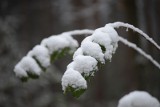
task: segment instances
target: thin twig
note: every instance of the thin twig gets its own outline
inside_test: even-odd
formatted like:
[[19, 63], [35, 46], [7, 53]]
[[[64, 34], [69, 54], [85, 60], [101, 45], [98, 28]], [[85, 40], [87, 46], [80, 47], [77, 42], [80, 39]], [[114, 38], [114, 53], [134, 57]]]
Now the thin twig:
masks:
[[148, 54], [144, 52], [141, 48], [137, 47], [137, 45], [133, 43], [130, 42], [122, 37], [119, 37], [119, 41], [121, 41], [121, 42], [129, 47], [130, 47], [138, 52], [146, 58], [151, 61], [154, 65], [160, 69], [160, 64], [156, 61]]
[[[123, 22], [115, 22], [115, 23], [110, 23], [109, 25], [111, 25], [112, 27], [114, 27], [114, 28], [119, 28], [119, 27], [126, 27], [126, 28], [129, 28], [132, 29], [133, 31], [135, 31], [140, 34], [144, 37], [151, 43], [160, 50], [160, 46], [151, 38], [145, 33], [143, 31], [135, 27], [134, 26], [127, 23], [123, 23]], [[107, 25], [108, 25], [108, 24]]]

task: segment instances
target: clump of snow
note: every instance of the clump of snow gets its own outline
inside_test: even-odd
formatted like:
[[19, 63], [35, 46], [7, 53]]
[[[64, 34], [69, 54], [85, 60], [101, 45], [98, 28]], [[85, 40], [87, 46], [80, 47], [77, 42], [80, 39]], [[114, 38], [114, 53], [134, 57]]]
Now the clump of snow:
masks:
[[118, 44], [118, 39], [119, 41], [118, 36], [118, 35], [116, 31], [111, 27], [110, 26], [106, 26], [106, 27], [99, 28], [95, 30], [96, 31], [92, 34], [93, 40], [93, 41], [105, 47], [105, 55], [104, 53], [105, 59], [110, 60], [111, 60], [112, 56], [113, 53], [114, 55], [116, 48], [117, 50]]
[[160, 107], [160, 103], [159, 102], [156, 98], [152, 96], [148, 93], [144, 91], [134, 91], [132, 92], [127, 95], [126, 95], [120, 99], [118, 106], [119, 107]]
[[[118, 35], [116, 31], [111, 27], [109, 25], [109, 27], [107, 26], [106, 28], [102, 28], [96, 29], [94, 33], [90, 36], [85, 38], [82, 42], [80, 48], [78, 48], [74, 54], [73, 58], [73, 62], [72, 62], [67, 66], [67, 70], [64, 74], [64, 75], [62, 79], [62, 85], [64, 91], [67, 86], [69, 85], [67, 84], [72, 85], [68, 83], [66, 84], [68, 85], [63, 85], [67, 82], [63, 82], [64, 80], [64, 78], [67, 73], [67, 72], [76, 71], [85, 76], [93, 76], [94, 73], [91, 71], [94, 71], [98, 69], [97, 64], [98, 64], [97, 60], [101, 62], [101, 63], [105, 63], [105, 59], [109, 59], [109, 61], [112, 57], [112, 55], [115, 51], [117, 47], [118, 38], [116, 38]], [[67, 78], [71, 75], [70, 73], [67, 77]], [[72, 78], [75, 79], [74, 77], [70, 77], [72, 80]], [[101, 49], [104, 47], [106, 49]], [[105, 51], [105, 53], [102, 52]], [[82, 78], [84, 79], [83, 76]], [[68, 80], [71, 81], [70, 79]], [[113, 31], [113, 35], [112, 33]], [[110, 37], [111, 36], [113, 37]]]
[[72, 38], [72, 34], [76, 33], [76, 32], [80, 34], [86, 32], [90, 33], [92, 31], [88, 30], [77, 30], [79, 31], [69, 32], [63, 33], [58, 35], [54, 35], [50, 37], [43, 39], [40, 45], [35, 46], [32, 50], [28, 52], [27, 56], [22, 59], [15, 67], [14, 71], [18, 77], [28, 77], [27, 71], [28, 72], [29, 72], [36, 75], [40, 75], [41, 69], [46, 68], [50, 65], [50, 59], [51, 55], [55, 52], [60, 51], [66, 48], [68, 49], [69, 47], [69, 51], [70, 53], [74, 51], [78, 46], [78, 42], [74, 39]]
[[78, 42], [74, 39], [72, 38], [70, 34], [66, 33], [62, 33], [61, 35], [54, 35], [50, 37], [43, 40], [42, 39], [41, 45], [42, 45], [48, 48], [49, 49], [49, 53], [51, 54], [56, 51], [66, 48], [70, 48], [70, 52], [73, 52], [78, 46]]
[[89, 75], [93, 76], [94, 73], [92, 72], [95, 71], [98, 69], [97, 64], [98, 63], [96, 59], [90, 56], [84, 56], [80, 55], [76, 57], [75, 57], [74, 61], [67, 66], [67, 69], [72, 68], [77, 71], [78, 71], [82, 74], [84, 74], [84, 76], [89, 76]]
[[37, 63], [32, 57], [26, 56], [24, 57], [23, 57], [21, 61], [15, 66], [14, 71], [16, 74], [16, 76], [21, 77], [19, 78], [24, 77], [28, 77], [27, 72], [31, 72], [29, 73], [37, 75], [39, 76], [41, 72], [41, 69]]
[[70, 42], [65, 38], [60, 36], [52, 36], [48, 38], [47, 38], [43, 40], [42, 39], [41, 45], [42, 45], [48, 48], [50, 54], [51, 54], [56, 51], [61, 50], [61, 49], [69, 47]]
[[75, 89], [86, 89], [87, 87], [87, 82], [86, 81], [79, 72], [70, 68], [71, 69], [67, 69], [67, 70], [64, 74], [62, 78], [62, 88], [64, 92], [65, 92], [68, 87], [69, 86], [70, 86]]
[[[105, 27], [96, 29], [94, 33], [90, 36], [85, 38], [82, 42], [80, 48], [78, 48], [75, 52], [73, 56], [73, 62], [72, 62], [67, 66], [67, 70], [64, 74], [63, 78], [62, 79], [62, 86], [64, 91], [67, 86], [72, 84], [67, 83], [67, 85], [64, 85], [66, 82], [63, 82], [65, 76], [67, 79], [65, 80], [74, 81], [75, 77], [72, 75], [73, 77], [68, 78], [72, 74], [68, 74], [69, 76], [66, 76], [67, 72], [71, 72], [76, 71], [83, 75], [84, 77], [93, 76], [94, 72], [94, 71], [98, 70], [97, 64], [98, 66], [98, 61], [102, 63], [105, 63], [105, 59], [109, 59], [109, 61], [112, 57], [112, 55], [115, 51], [118, 46], [117, 42], [119, 41], [118, 35], [117, 33], [112, 26], [107, 26]], [[83, 78], [84, 80], [83, 76], [82, 78], [78, 78], [81, 80]], [[73, 78], [73, 80], [69, 80], [72, 79]]]
[[46, 47], [39, 45], [35, 46], [28, 54], [28, 56], [30, 56], [36, 58], [36, 60], [38, 60], [41, 65], [46, 68], [47, 67], [50, 65], [50, 57], [48, 49]]
[[106, 49], [106, 51], [104, 55], [105, 57], [105, 59], [111, 60], [112, 59], [112, 55], [115, 51], [114, 50], [113, 45], [108, 45]]
[[95, 58], [99, 61], [104, 64], [105, 63], [104, 54], [103, 55], [102, 50], [100, 46], [99, 45], [99, 44], [92, 42], [92, 36], [88, 36], [90, 37], [86, 37], [82, 42], [81, 46], [83, 53], [83, 54], [91, 56]]
[[105, 25], [107, 26], [103, 27], [105, 28], [101, 30], [104, 32], [105, 32], [110, 35], [110, 39], [111, 38], [113, 42], [118, 42], [119, 41], [118, 37], [118, 33], [117, 32], [113, 27], [108, 24]]
[[96, 29], [94, 33], [92, 35], [94, 43], [95, 42], [99, 44], [104, 46], [105, 47], [106, 47], [111, 44], [112, 41], [109, 35], [110, 34], [108, 34], [104, 32], [104, 28], [103, 27], [101, 28]]
[[73, 59], [77, 56], [79, 55], [83, 55], [83, 52], [81, 47], [79, 48], [74, 52]]
[[64, 37], [68, 42], [69, 40], [69, 46], [71, 50], [69, 51], [72, 53], [75, 51], [78, 46], [78, 42], [74, 39], [73, 38], [70, 33], [63, 33], [60, 35], [63, 39]]
[[114, 54], [118, 46], [119, 36], [117, 32], [113, 27], [108, 24], [106, 24], [105, 28], [104, 26], [104, 31], [102, 28], [102, 31], [106, 32], [110, 37], [112, 41], [112, 43], [111, 43], [113, 46], [113, 52]]

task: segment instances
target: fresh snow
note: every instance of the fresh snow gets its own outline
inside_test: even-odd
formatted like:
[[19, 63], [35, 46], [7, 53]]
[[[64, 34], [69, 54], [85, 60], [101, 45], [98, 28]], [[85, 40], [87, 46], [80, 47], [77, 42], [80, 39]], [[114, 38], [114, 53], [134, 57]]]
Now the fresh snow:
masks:
[[69, 69], [67, 69], [67, 70], [64, 74], [62, 78], [62, 87], [63, 91], [66, 91], [67, 87], [70, 86], [75, 89], [86, 89], [87, 87], [87, 82], [86, 81], [79, 72], [71, 68]]
[[114, 46], [113, 47], [112, 53], [116, 53], [115, 52], [118, 47], [119, 36], [116, 30], [111, 26], [107, 24], [102, 31], [107, 33], [110, 37], [112, 41], [112, 43], [110, 43]]
[[108, 34], [112, 41], [112, 42], [117, 43], [119, 40], [118, 36], [119, 38], [119, 36], [116, 30], [111, 26], [107, 24], [106, 24], [104, 28], [103, 26], [102, 32], [104, 32]]
[[60, 36], [52, 36], [50, 37], [45, 39], [41, 42], [41, 46], [42, 45], [48, 48], [50, 54], [54, 54], [52, 53], [60, 50], [61, 50], [61, 49], [69, 47], [70, 42], [65, 38]]
[[43, 40], [42, 39], [41, 45], [42, 45], [48, 48], [50, 54], [51, 54], [56, 51], [58, 51], [65, 48], [70, 48], [70, 51], [71, 53], [75, 51], [75, 50], [78, 46], [78, 42], [72, 38], [70, 34], [68, 33], [63, 33], [60, 35], [54, 35], [50, 37]]
[[148, 93], [144, 91], [134, 91], [132, 92], [127, 95], [126, 95], [120, 99], [118, 106], [119, 107], [160, 107], [160, 103], [159, 102], [156, 98], [152, 96]]
[[71, 53], [73, 53], [76, 49], [78, 46], [78, 42], [74, 39], [73, 38], [70, 33], [63, 33], [60, 35], [63, 39], [64, 37], [69, 43], [69, 48], [71, 49], [70, 52]]
[[[18, 77], [28, 77], [27, 71], [28, 72], [29, 72], [36, 75], [40, 75], [41, 71], [42, 68], [40, 66], [47, 68], [50, 64], [50, 57], [54, 52], [59, 51], [65, 48], [69, 48], [70, 53], [74, 51], [78, 46], [78, 42], [74, 39], [72, 38], [72, 34], [74, 34], [76, 32], [80, 34], [81, 33], [87, 32], [87, 30], [76, 30], [78, 31], [63, 33], [58, 35], [54, 35], [50, 37], [43, 39], [40, 45], [35, 46], [32, 50], [28, 52], [27, 56], [23, 57], [19, 63], [15, 66], [14, 71]], [[91, 31], [88, 30], [90, 35]]]
[[[95, 31], [86, 29], [84, 30], [76, 30], [62, 33], [58, 35], [53, 35], [50, 37], [46, 38], [42, 40], [41, 44], [34, 47], [27, 55], [28, 56], [23, 57], [19, 63], [15, 66], [14, 71], [18, 77], [28, 77], [28, 74], [31, 73], [39, 76], [41, 74], [42, 70], [41, 66], [45, 68], [47, 68], [50, 64], [50, 56], [55, 52], [63, 50], [65, 48], [70, 48], [69, 52], [75, 52], [73, 56], [73, 60], [67, 67], [67, 69], [62, 78], [62, 88], [65, 92], [68, 86], [70, 86], [75, 89], [86, 89], [87, 87], [87, 83], [84, 77], [82, 76], [92, 76], [93, 72], [92, 71], [98, 70], [97, 63], [98, 65], [98, 61], [104, 64], [106, 59], [107, 60], [111, 60], [112, 56], [115, 52], [118, 46], [118, 41], [120, 41], [126, 45], [134, 49], [148, 59], [156, 66], [160, 69], [160, 64], [133, 43], [130, 42], [123, 38], [119, 36], [115, 28], [122, 27], [120, 26], [130, 28], [139, 33], [143, 36], [153, 44], [160, 50], [160, 46], [151, 38], [146, 34], [137, 28], [131, 25], [125, 23], [119, 22], [115, 22], [117, 23], [113, 23], [107, 24], [103, 27], [96, 29]], [[136, 91], [132, 93], [129, 93], [131, 94], [124, 96], [119, 102], [119, 106], [117, 107], [160, 107], [158, 100], [157, 100], [146, 92], [142, 92]], [[81, 34], [86, 34], [86, 35], [90, 34], [92, 35], [88, 37], [83, 40], [80, 47], [76, 50], [77, 46], [78, 48], [78, 42], [71, 36], [78, 35], [83, 35]]]
[[[91, 36], [86, 37], [82, 42], [80, 48], [78, 48], [75, 52], [73, 56], [73, 60], [67, 67], [67, 69], [62, 78], [62, 87], [65, 92], [66, 86], [72, 86], [74, 89], [75, 87], [76, 86], [72, 85], [73, 81], [77, 81], [78, 80], [74, 80], [75, 78], [75, 76], [71, 74], [71, 71], [73, 74], [73, 71], [79, 72], [80, 75], [78, 79], [80, 80], [84, 80], [84, 76], [83, 78], [82, 75], [85, 76], [93, 76], [94, 73], [92, 72], [98, 70], [98, 66], [97, 68], [98, 62], [96, 61], [98, 61], [104, 64], [105, 63], [105, 59], [107, 59], [111, 60], [112, 56], [112, 53], [113, 55], [115, 51], [118, 46], [118, 43], [117, 43], [119, 40], [117, 32], [110, 26], [106, 26], [106, 27], [96, 29]], [[102, 45], [105, 49], [106, 50], [102, 50], [102, 46], [101, 48]], [[74, 79], [72, 80], [71, 80], [72, 78]], [[66, 81], [68, 82], [63, 82]], [[68, 71], [69, 73], [67, 73]], [[75, 82], [74, 84], [76, 84]], [[74, 77], [71, 77], [72, 76]]]
[[137, 45], [133, 43], [132, 43], [125, 39], [121, 37], [119, 37], [119, 41], [121, 41], [121, 42], [129, 47], [130, 47], [138, 52], [142, 55], [153, 63], [156, 67], [160, 69], [160, 64], [155, 60], [148, 54], [144, 52], [141, 48], [137, 47]]
[[68, 65], [67, 68], [68, 69], [72, 68], [77, 71], [78, 71], [82, 74], [84, 74], [84, 76], [88, 76], [93, 74], [93, 71], [96, 71], [98, 69], [97, 64], [98, 63], [96, 59], [90, 56], [84, 56], [80, 55], [76, 57], [73, 62]]
[[26, 56], [24, 57], [23, 57], [21, 61], [16, 65], [14, 71], [16, 74], [16, 76], [21, 77], [19, 78], [23, 77], [27, 77], [28, 76], [27, 73], [28, 72], [32, 73], [30, 74], [40, 75], [41, 71], [41, 69], [37, 63], [32, 57]]
[[64, 33], [68, 33], [73, 36], [82, 35], [89, 35], [93, 33], [95, 31], [93, 30], [87, 29], [84, 29], [80, 30], [75, 30], [66, 32]]
[[[140, 49], [134, 44], [119, 36], [117, 32], [114, 28], [121, 26], [123, 25], [118, 23], [114, 23], [112, 24], [108, 24], [103, 27], [96, 29], [91, 36], [86, 37], [82, 42], [80, 48], [78, 48], [75, 52], [73, 56], [73, 60], [67, 67], [67, 72], [68, 70], [69, 69], [77, 71], [81, 74], [86, 74], [83, 76], [87, 76], [91, 74], [91, 71], [94, 71], [96, 67], [97, 70], [97, 61], [102, 62], [100, 63], [105, 63], [105, 59], [107, 60], [111, 60], [112, 56], [115, 52], [118, 46], [118, 41], [120, 41], [125, 44], [134, 49], [151, 61], [154, 64], [158, 67], [160, 68], [159, 63], [156, 62], [151, 56], [147, 54], [142, 50]], [[131, 26], [130, 25], [129, 28], [133, 28], [135, 31], [136, 29]], [[87, 59], [88, 56], [93, 59]], [[85, 79], [81, 76], [81, 79]], [[64, 73], [64, 77], [66, 74], [66, 73]], [[64, 87], [63, 85], [62, 83], [62, 87]]]
[[104, 54], [103, 55], [102, 50], [99, 44], [92, 42], [92, 36], [88, 36], [90, 37], [87, 37], [82, 41], [81, 46], [83, 53], [83, 54], [88, 55], [93, 57], [99, 61], [104, 64], [105, 63]]
[[128, 29], [129, 28], [133, 30], [134, 31], [135, 31], [140, 34], [151, 43], [160, 50], [160, 46], [151, 38], [145, 33], [141, 30], [135, 27], [134, 26], [127, 23], [119, 22], [114, 22], [116, 23], [112, 23], [106, 24], [112, 26], [113, 28], [126, 27]]
[[79, 55], [83, 55], [83, 52], [81, 47], [79, 48], [75, 51], [73, 55], [73, 59]]
[[111, 39], [109, 35], [110, 34], [108, 34], [104, 32], [104, 28], [103, 27], [101, 28], [96, 29], [94, 33], [92, 35], [94, 43], [95, 42], [105, 47], [108, 47], [108, 45], [111, 45], [112, 40]]
[[27, 56], [33, 57], [37, 59], [35, 60], [38, 60], [41, 65], [46, 68], [47, 67], [50, 65], [50, 57], [48, 49], [46, 47], [39, 45], [36, 46], [29, 52]]
[[[96, 31], [92, 34], [93, 40], [93, 41], [105, 47], [105, 51], [106, 50], [104, 55], [105, 57], [105, 59], [110, 60], [111, 60], [112, 56], [112, 54], [114, 54], [118, 46], [117, 43], [118, 45], [118, 35], [116, 31], [109, 26], [108, 28], [107, 26], [105, 27], [99, 28], [95, 30]], [[109, 28], [108, 29], [108, 30], [105, 29]]]

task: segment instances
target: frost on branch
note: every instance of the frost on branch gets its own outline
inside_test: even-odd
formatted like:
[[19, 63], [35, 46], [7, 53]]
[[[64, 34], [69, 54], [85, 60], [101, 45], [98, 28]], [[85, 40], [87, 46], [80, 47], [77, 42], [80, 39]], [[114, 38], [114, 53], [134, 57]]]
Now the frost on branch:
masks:
[[[67, 69], [62, 78], [62, 83], [63, 91], [65, 92], [69, 91], [72, 93], [77, 94], [76, 98], [77, 97], [79, 97], [83, 92], [83, 91], [80, 93], [75, 93], [75, 91], [69, 90], [67, 90], [71, 88], [75, 90], [77, 89], [74, 87], [79, 87], [79, 85], [78, 84], [74, 84], [74, 86], [70, 85], [71, 83], [72, 85], [75, 80], [73, 79], [72, 81], [70, 78], [66, 78], [67, 75], [72, 75], [73, 72], [79, 72], [81, 76], [80, 77], [80, 78], [78, 79], [87, 81], [90, 77], [94, 76], [95, 71], [99, 70], [98, 69], [98, 63], [104, 64], [105, 62], [105, 61], [109, 60], [110, 61], [118, 46], [117, 43], [119, 39], [118, 36], [117, 32], [111, 26], [107, 26], [105, 27], [99, 28], [95, 30], [93, 34], [90, 36], [85, 38], [82, 42], [80, 48], [78, 48], [75, 52], [73, 56], [73, 60], [67, 67]], [[67, 81], [67, 85], [64, 86], [65, 81]], [[71, 70], [73, 71], [71, 72], [67, 72]]]
[[119, 102], [118, 107], [160, 107], [160, 103], [159, 102], [156, 98], [152, 96], [148, 93], [144, 91], [134, 91], [132, 92], [127, 95], [126, 95], [119, 100]]

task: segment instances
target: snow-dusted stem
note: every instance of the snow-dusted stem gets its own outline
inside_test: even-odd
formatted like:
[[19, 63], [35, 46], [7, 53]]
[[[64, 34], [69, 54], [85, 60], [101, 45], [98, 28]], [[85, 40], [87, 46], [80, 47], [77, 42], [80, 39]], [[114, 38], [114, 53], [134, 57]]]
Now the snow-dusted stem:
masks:
[[135, 31], [140, 34], [144, 37], [156, 47], [160, 50], [160, 46], [151, 38], [141, 30], [135, 27], [134, 26], [127, 23], [119, 22], [114, 22], [116, 23], [112, 23], [108, 24], [115, 28], [124, 27], [132, 29], [134, 31]]
[[[132, 48], [138, 52], [153, 63], [154, 65], [160, 69], [160, 64], [155, 60], [148, 54], [141, 49], [142, 48], [137, 47], [137, 45], [131, 42], [130, 42], [122, 37], [119, 36], [119, 41], [128, 46]], [[120, 22], [116, 22], [109, 25], [113, 26], [111, 27], [117, 28], [121, 27], [121, 26], [129, 28], [137, 32], [143, 36], [149, 41], [153, 44], [159, 49], [160, 49], [160, 47], [155, 41], [142, 31], [141, 30], [137, 28], [132, 25], [126, 23]], [[90, 34], [91, 34], [95, 31], [93, 30], [85, 29], [83, 30], [77, 30], [66, 32], [64, 33], [68, 33], [73, 36], [75, 35]]]
[[62, 33], [63, 34], [68, 34], [72, 36], [83, 35], [88, 35], [93, 33], [94, 31], [95, 30], [84, 29], [82, 30], [75, 30]]
[[38, 45], [36, 45], [33, 49], [29, 51], [27, 55], [22, 58], [16, 65], [14, 69], [14, 71], [18, 77], [19, 77], [23, 80], [27, 80], [29, 76], [30, 77], [33, 78], [37, 77], [42, 73], [40, 72], [45, 71], [46, 68], [51, 65], [51, 61], [52, 62], [61, 56], [65, 55], [65, 54], [74, 52], [77, 47], [78, 47], [78, 42], [71, 36], [80, 35], [89, 35], [93, 33], [93, 30], [83, 29], [85, 30], [75, 30], [62, 33], [57, 35], [53, 35], [47, 38], [43, 39], [41, 43]]
[[[160, 64], [156, 61], [148, 54], [144, 52], [141, 48], [137, 47], [137, 45], [131, 42], [130, 42], [122, 37], [119, 36], [119, 41], [123, 43], [123, 44], [128, 46], [132, 48], [138, 52], [153, 63], [154, 65], [160, 69]], [[141, 34], [143, 36], [149, 41], [153, 44], [159, 49], [160, 49], [160, 47], [155, 41], [142, 31], [141, 30], [137, 28], [132, 25], [126, 23], [120, 22], [116, 22], [111, 24], [110, 25], [115, 28], [119, 28], [121, 26], [126, 27], [132, 29], [137, 32]], [[73, 36], [75, 35], [90, 34], [91, 34], [95, 31], [93, 30], [85, 29], [83, 30], [77, 30], [66, 32], [64, 33], [68, 33]]]
[[137, 45], [133, 43], [132, 43], [125, 39], [121, 37], [119, 37], [119, 42], [120, 40], [123, 44], [127, 45], [127, 46], [132, 48], [138, 52], [146, 58], [151, 61], [154, 65], [160, 69], [160, 64], [156, 61], [148, 54], [144, 52], [141, 48], [137, 47]]

